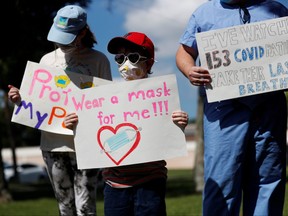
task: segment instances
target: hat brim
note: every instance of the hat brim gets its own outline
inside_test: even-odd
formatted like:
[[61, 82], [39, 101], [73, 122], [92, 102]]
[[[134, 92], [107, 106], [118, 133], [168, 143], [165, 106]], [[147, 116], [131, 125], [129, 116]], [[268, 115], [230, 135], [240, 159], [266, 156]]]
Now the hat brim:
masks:
[[59, 31], [53, 24], [48, 34], [47, 38], [49, 41], [65, 45], [67, 45], [73, 42], [75, 39], [77, 35], [78, 31], [76, 32], [67, 32]]
[[107, 50], [112, 54], [118, 54], [119, 52], [119, 48], [124, 47], [130, 46], [133, 47], [140, 49], [142, 48], [143, 50], [143, 47], [130, 41], [125, 38], [121, 37], [116, 37], [112, 39], [111, 39], [107, 46]]

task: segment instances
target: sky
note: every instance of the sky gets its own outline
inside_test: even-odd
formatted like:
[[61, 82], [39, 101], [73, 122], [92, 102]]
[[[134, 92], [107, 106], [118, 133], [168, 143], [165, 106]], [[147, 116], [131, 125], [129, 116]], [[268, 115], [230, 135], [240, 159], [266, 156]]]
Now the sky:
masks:
[[[153, 66], [153, 73], [150, 77], [172, 74], [176, 74], [181, 108], [181, 109], [187, 112], [192, 120], [196, 116], [198, 95], [197, 93], [198, 87], [191, 85], [187, 78], [177, 69], [175, 62], [175, 55], [179, 44], [178, 42], [184, 30], [193, 11], [199, 6], [208, 0], [183, 0], [179, 1], [171, 0], [93, 0], [86, 10], [88, 15], [88, 23], [91, 29], [94, 33], [97, 39], [98, 43], [95, 48], [107, 55], [111, 63], [112, 75], [114, 81], [122, 81], [117, 70], [117, 66], [113, 59], [115, 57], [107, 51], [107, 45], [110, 39], [117, 36], [122, 36], [130, 31], [139, 31], [145, 33], [154, 43], [156, 50], [155, 57], [157, 62]], [[288, 7], [288, 0], [277, 0], [287, 7]], [[3, 92], [0, 91], [0, 99], [3, 99]], [[0, 107], [3, 107], [3, 100], [0, 100]]]
[[[175, 55], [179, 44], [179, 40], [184, 30], [193, 11], [199, 6], [208, 0], [183, 0], [179, 1], [171, 0], [112, 0], [109, 6], [109, 0], [94, 0], [87, 9], [88, 19], [88, 23], [91, 29], [94, 33], [97, 39], [98, 43], [95, 48], [107, 55], [111, 63], [112, 76], [114, 81], [123, 81], [120, 77], [117, 70], [117, 66], [113, 59], [115, 56], [107, 52], [107, 45], [110, 39], [117, 36], [122, 36], [130, 31], [139, 31], [145, 33], [154, 43], [156, 50], [155, 57], [156, 61], [153, 66], [153, 73], [150, 77], [172, 74], [176, 74], [181, 108], [181, 109], [187, 112], [191, 119], [195, 118], [197, 109], [198, 87], [191, 85], [187, 78], [177, 69], [175, 62]], [[277, 0], [287, 7], [288, 7], [288, 0]]]

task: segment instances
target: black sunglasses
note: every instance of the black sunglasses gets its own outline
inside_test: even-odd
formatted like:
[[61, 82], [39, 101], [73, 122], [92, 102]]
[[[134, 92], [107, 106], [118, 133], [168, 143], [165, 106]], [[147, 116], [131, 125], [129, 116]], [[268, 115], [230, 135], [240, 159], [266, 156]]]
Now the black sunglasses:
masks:
[[146, 60], [147, 60], [147, 57], [142, 56], [138, 53], [130, 53], [126, 55], [124, 54], [116, 54], [114, 60], [115, 58], [115, 60], [118, 65], [122, 65], [126, 60], [127, 59], [133, 64], [137, 64], [141, 59]]
[[[240, 7], [239, 10], [240, 19], [242, 20], [243, 24], [250, 23], [250, 21], [251, 17], [249, 12], [247, 8], [243, 7]], [[243, 12], [243, 16], [242, 14]]]

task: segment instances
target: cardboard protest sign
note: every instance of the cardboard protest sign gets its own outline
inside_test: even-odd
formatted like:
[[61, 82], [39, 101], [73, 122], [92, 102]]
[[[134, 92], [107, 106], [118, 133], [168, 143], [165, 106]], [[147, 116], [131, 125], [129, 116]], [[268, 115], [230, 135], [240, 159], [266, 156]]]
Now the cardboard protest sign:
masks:
[[84, 103], [84, 99], [81, 101], [75, 101], [73, 94], [80, 94], [82, 89], [111, 83], [111, 81], [106, 80], [71, 72], [66, 72], [59, 68], [51, 67], [28, 61], [26, 67], [20, 88], [21, 100], [20, 105], [15, 105], [13, 115], [11, 121], [17, 123], [25, 125], [34, 128], [50, 132], [69, 135], [73, 135], [73, 131], [67, 129], [62, 125], [64, 117], [72, 110], [74, 110], [74, 106], [78, 106], [82, 105], [87, 107], [91, 106], [95, 106], [95, 104]]
[[93, 101], [100, 105], [89, 108], [82, 106], [75, 107], [79, 120], [78, 124], [74, 132], [75, 136], [74, 138], [76, 151], [78, 168], [82, 169], [91, 168], [111, 167], [159, 160], [186, 155], [187, 151], [185, 136], [182, 130], [172, 122], [171, 115], [174, 110], [180, 110], [177, 82], [175, 75], [168, 75], [155, 78], [150, 78], [99, 86], [96, 88], [86, 89], [81, 92], [81, 95], [75, 96], [75, 101], [80, 101], [85, 97], [85, 101]]
[[200, 33], [196, 35], [201, 65], [209, 70], [212, 78], [212, 83], [206, 87], [208, 102], [218, 101], [227, 99], [247, 96], [285, 89], [288, 89], [288, 42], [287, 38], [288, 32], [288, 17], [284, 17], [275, 19], [222, 29]]

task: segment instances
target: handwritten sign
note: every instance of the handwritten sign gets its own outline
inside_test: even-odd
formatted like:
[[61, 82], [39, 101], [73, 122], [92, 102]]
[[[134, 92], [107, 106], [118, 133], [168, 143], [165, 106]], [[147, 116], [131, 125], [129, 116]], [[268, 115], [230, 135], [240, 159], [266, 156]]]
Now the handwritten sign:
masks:
[[267, 21], [259, 22], [217, 30], [209, 31], [197, 34], [196, 37], [199, 50], [199, 54], [202, 66], [208, 69], [212, 79], [211, 85], [206, 86], [206, 91], [209, 102], [217, 101], [234, 98], [247, 96], [285, 89], [288, 89], [288, 41], [287, 37], [288, 33], [288, 17], [273, 19]]
[[73, 131], [66, 129], [63, 125], [63, 118], [76, 106], [90, 107], [97, 106], [97, 101], [88, 101], [83, 98], [78, 101], [76, 101], [73, 95], [78, 93], [83, 89], [111, 83], [111, 81], [106, 80], [71, 72], [66, 72], [59, 68], [51, 67], [28, 61], [22, 81], [20, 89], [21, 98], [22, 100], [20, 105], [15, 106], [11, 122], [19, 123], [34, 128], [55, 133], [73, 135]]
[[167, 75], [154, 78], [150, 78], [132, 81], [115, 83], [111, 85], [103, 85], [96, 88], [86, 89], [81, 92], [81, 95], [75, 96], [76, 101], [93, 101], [98, 105], [88, 109], [83, 106], [75, 107], [79, 120], [74, 136], [78, 167], [81, 169], [94, 168], [109, 167], [140, 163], [159, 160], [186, 155], [187, 153], [186, 142], [184, 134], [180, 128], [174, 124], [171, 118], [172, 111], [180, 109], [177, 84], [175, 75]]

